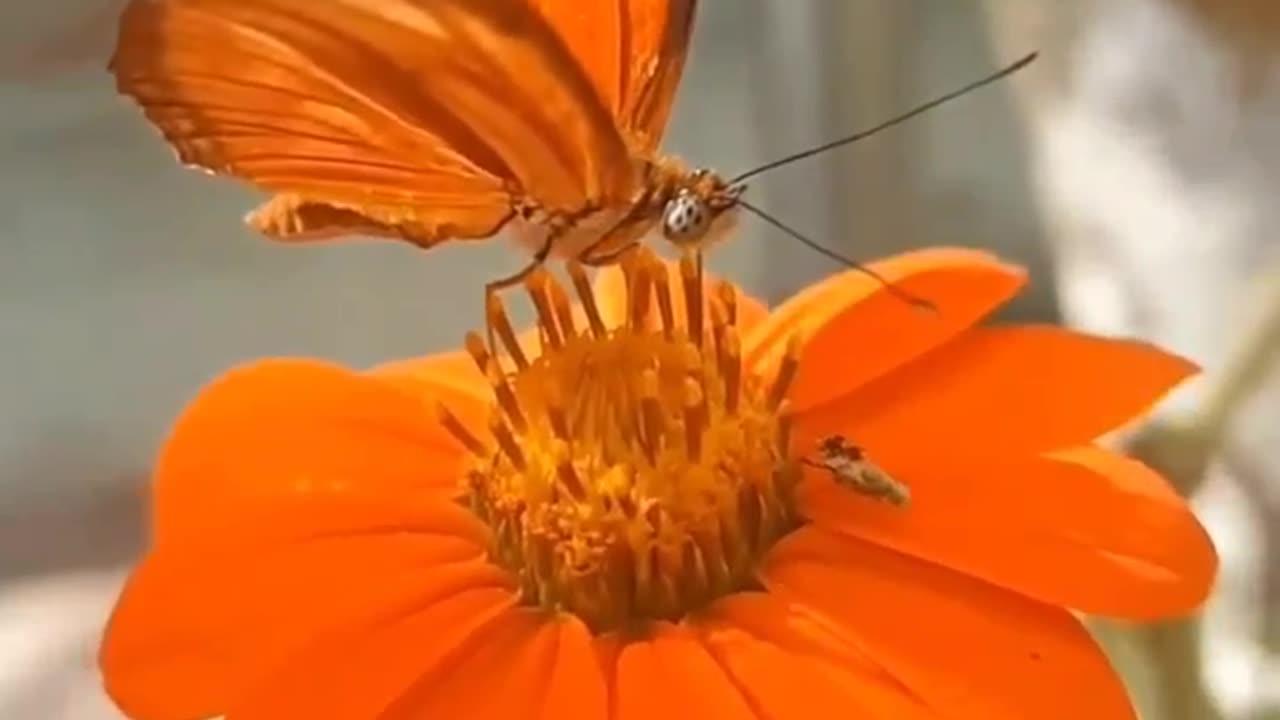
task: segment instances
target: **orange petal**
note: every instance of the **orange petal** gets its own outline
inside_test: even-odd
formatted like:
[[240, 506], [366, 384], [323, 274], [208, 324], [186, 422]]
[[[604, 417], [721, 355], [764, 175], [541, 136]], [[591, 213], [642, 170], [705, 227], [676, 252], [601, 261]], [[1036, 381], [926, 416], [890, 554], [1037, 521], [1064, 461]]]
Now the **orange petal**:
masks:
[[540, 716], [541, 720], [605, 720], [609, 717], [608, 706], [608, 690], [602, 670], [597, 660], [592, 638], [586, 626], [574, 617], [561, 616], [555, 619], [554, 625], [559, 631], [559, 647], [548, 681]]
[[1169, 489], [1161, 478], [1141, 464], [1098, 450], [1089, 450], [1084, 464], [1043, 457], [1026, 457], [976, 461], [960, 457], [930, 457], [912, 467], [891, 469], [895, 478], [911, 487], [911, 504], [903, 509], [879, 502], [835, 484], [824, 471], [811, 471], [802, 491], [801, 508], [818, 526], [898, 550], [1045, 602], [1099, 615], [1145, 620], [1184, 614], [1199, 607], [1212, 587], [1218, 561], [1211, 542], [1187, 504]]
[[455, 441], [436, 420], [435, 413], [417, 397], [383, 381], [330, 364], [308, 360], [266, 360], [231, 371], [203, 390], [184, 412], [158, 459], [154, 489], [155, 533], [161, 542], [170, 532], [195, 531], [218, 518], [237, 515], [248, 502], [285, 495], [342, 493], [371, 490], [407, 495], [426, 492], [450, 497], [455, 491], [463, 458]]
[[492, 399], [492, 393], [484, 377], [469, 354], [463, 351], [455, 351], [417, 358], [403, 359], [382, 364], [370, 370], [369, 374], [391, 383], [416, 396], [429, 408], [434, 408], [437, 403], [442, 403], [471, 429], [485, 429], [488, 419], [488, 407]]
[[940, 249], [907, 253], [869, 266], [900, 290], [935, 304], [937, 313], [914, 307], [867, 275], [851, 270], [829, 278], [800, 292], [774, 311], [769, 319], [744, 338], [744, 357], [748, 367], [760, 374], [769, 373], [779, 360], [789, 338], [796, 335], [806, 340], [790, 398], [796, 412], [838, 397], [956, 336], [1012, 297], [1025, 284], [1025, 272], [986, 253], [954, 249]]
[[100, 658], [108, 693], [135, 718], [205, 717], [222, 714], [261, 677], [329, 631], [354, 628], [356, 633], [407, 614], [438, 599], [470, 588], [493, 587], [510, 596], [509, 577], [482, 560], [487, 538], [481, 525], [452, 503], [380, 497], [295, 496], [252, 507], [223, 527], [208, 526], [208, 533], [175, 537], [153, 550], [131, 576], [107, 627]]
[[697, 628], [706, 646], [762, 716], [775, 720], [812, 720], [860, 717], [908, 720], [938, 717], [889, 677], [868, 661], [854, 645], [803, 608], [763, 593], [748, 593], [728, 597], [717, 604]]
[[333, 633], [317, 638], [307, 653], [299, 655], [279, 673], [264, 679], [256, 692], [249, 695], [229, 713], [226, 720], [277, 720], [281, 718], [388, 718], [425, 717], [407, 714], [402, 700], [423, 680], [450, 667], [454, 660], [503, 632], [520, 612], [515, 607], [517, 596], [503, 589], [481, 587], [454, 592], [412, 612], [398, 614], [343, 634]]
[[[615, 265], [600, 269], [593, 284], [605, 326], [611, 328], [621, 326], [627, 322], [628, 297], [625, 275], [619, 266]], [[733, 288], [737, 307], [737, 325], [742, 334], [753, 330], [768, 318], [769, 311], [763, 302], [745, 292], [738, 286], [709, 273], [704, 275], [704, 281], [708, 292], [713, 292], [723, 282]], [[678, 264], [664, 260], [663, 265], [667, 269], [669, 286], [672, 294], [673, 315], [678, 327], [684, 327], [686, 314], [685, 297]], [[660, 317], [656, 300], [651, 306], [651, 315], [655, 320]]]
[[1136, 716], [1119, 679], [1080, 622], [1066, 610], [1045, 605], [939, 567], [851, 538], [844, 538], [810, 527], [789, 535], [772, 552], [761, 575], [767, 587], [785, 600], [800, 603], [840, 624], [883, 669], [942, 716], [991, 720], [1132, 720]]
[[730, 678], [688, 628], [667, 623], [656, 623], [652, 639], [634, 641], [623, 646], [617, 660], [614, 720], [651, 720], [655, 718], [715, 718], [719, 720], [758, 720], [759, 716], [754, 712]]
[[608, 720], [608, 697], [588, 631], [578, 619], [521, 607], [484, 632], [455, 655], [448, 665], [441, 665], [379, 718], [389, 720], [441, 717], [492, 718], [498, 720], [519, 717], [539, 717], [548, 720]]
[[886, 463], [919, 455], [948, 456], [1033, 453], [1088, 443], [1149, 410], [1164, 394], [1197, 370], [1190, 362], [1141, 343], [1101, 338], [1049, 326], [975, 328], [940, 349], [855, 392], [797, 418], [802, 437], [840, 432]]
[[[527, 608], [520, 608], [500, 618], [453, 654], [447, 663], [440, 663], [389, 709], [376, 716], [382, 720], [420, 720], [424, 718], [474, 718], [478, 720], [507, 720], [511, 718], [528, 717], [543, 703], [549, 681], [556, 666], [559, 649], [560, 631], [551, 614]], [[376, 717], [352, 714], [342, 717]]]

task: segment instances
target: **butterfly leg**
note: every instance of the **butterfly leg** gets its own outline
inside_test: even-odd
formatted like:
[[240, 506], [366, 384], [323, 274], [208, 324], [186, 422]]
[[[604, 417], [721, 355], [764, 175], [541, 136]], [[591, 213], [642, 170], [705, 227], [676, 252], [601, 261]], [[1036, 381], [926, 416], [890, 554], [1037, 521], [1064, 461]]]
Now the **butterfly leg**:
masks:
[[588, 267], [602, 267], [615, 264], [625, 255], [639, 246], [639, 242], [633, 241], [613, 250], [600, 252], [598, 247], [603, 243], [598, 241], [584, 249], [575, 260]]
[[[487, 283], [485, 287], [486, 309], [490, 302], [490, 298], [494, 297], [502, 290], [521, 283], [534, 272], [544, 265], [550, 253], [555, 241], [560, 235], [562, 231], [554, 230], [547, 233], [541, 245], [535, 252], [530, 262], [516, 273], [500, 279]], [[494, 324], [487, 322], [487, 338], [490, 352], [496, 355], [498, 348], [494, 334]]]
[[549, 256], [555, 237], [548, 233], [547, 238], [534, 254], [530, 262], [520, 270], [513, 274], [486, 284], [486, 294], [492, 294], [503, 289], [519, 284], [544, 264]]

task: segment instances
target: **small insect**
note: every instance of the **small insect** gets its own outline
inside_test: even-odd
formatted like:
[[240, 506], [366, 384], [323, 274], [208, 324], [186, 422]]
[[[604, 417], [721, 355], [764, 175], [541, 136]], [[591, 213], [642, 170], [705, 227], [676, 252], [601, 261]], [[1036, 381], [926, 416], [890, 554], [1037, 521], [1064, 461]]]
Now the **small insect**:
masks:
[[275, 195], [246, 218], [250, 226], [279, 241], [302, 241], [356, 235], [399, 239], [427, 249], [451, 240], [485, 240], [506, 229], [534, 253], [526, 268], [488, 284], [490, 292], [519, 282], [550, 257], [574, 258], [586, 265], [610, 265], [655, 230], [678, 249], [702, 250], [734, 225], [739, 207], [753, 213], [822, 253], [874, 276], [872, 271], [827, 251], [742, 199], [747, 178], [864, 137], [1009, 74], [1034, 60], [1034, 54], [990, 76], [871, 129], [727, 178], [709, 169], [693, 168], [659, 150], [690, 46], [697, 0], [127, 0], [110, 66], [119, 91], [135, 100], [186, 165], [247, 181]]
[[851, 443], [842, 435], [833, 435], [822, 439], [818, 444], [819, 460], [804, 460], [805, 464], [827, 470], [840, 485], [870, 497], [888, 502], [899, 507], [906, 507], [910, 502], [910, 488], [867, 459], [862, 449]]

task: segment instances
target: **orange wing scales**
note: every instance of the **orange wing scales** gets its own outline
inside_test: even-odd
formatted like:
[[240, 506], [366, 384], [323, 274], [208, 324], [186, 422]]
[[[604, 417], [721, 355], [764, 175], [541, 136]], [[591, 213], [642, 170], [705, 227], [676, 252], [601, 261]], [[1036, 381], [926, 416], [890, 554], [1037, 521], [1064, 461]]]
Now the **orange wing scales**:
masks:
[[688, 54], [696, 11], [696, 0], [618, 0], [626, 7], [624, 35], [629, 38], [623, 84], [624, 102], [619, 111], [619, 125], [627, 129], [644, 148], [652, 152], [659, 146], [667, 127]]
[[613, 113], [616, 124], [631, 143], [645, 154], [652, 154], [657, 150], [665, 131], [688, 53], [696, 9], [696, 0], [529, 0], [555, 28], [590, 78], [603, 104]]
[[625, 47], [628, 40], [623, 31], [624, 18], [623, 3], [613, 0], [528, 0], [554, 28], [592, 84], [605, 108], [616, 118], [621, 106], [623, 75], [626, 60]]
[[136, 100], [186, 163], [244, 179], [281, 194], [254, 215], [254, 225], [274, 236], [296, 238], [327, 236], [349, 230], [407, 238], [425, 246], [447, 238], [489, 237], [510, 217], [513, 207], [527, 201], [564, 214], [579, 214], [601, 205], [624, 203], [634, 194], [639, 175], [610, 111], [559, 35], [523, 0], [310, 0], [131, 0], [122, 18], [117, 51], [112, 64], [120, 90]]
[[248, 215], [245, 220], [251, 227], [273, 238], [287, 242], [320, 240], [356, 234], [408, 240], [418, 246], [428, 248], [446, 239], [475, 236], [489, 236], [498, 231], [515, 213], [510, 209], [501, 210], [494, 204], [480, 200], [471, 208], [455, 204], [448, 220], [425, 221], [419, 212], [399, 206], [384, 207], [368, 205], [345, 207], [338, 203], [313, 201], [297, 195], [281, 193]]

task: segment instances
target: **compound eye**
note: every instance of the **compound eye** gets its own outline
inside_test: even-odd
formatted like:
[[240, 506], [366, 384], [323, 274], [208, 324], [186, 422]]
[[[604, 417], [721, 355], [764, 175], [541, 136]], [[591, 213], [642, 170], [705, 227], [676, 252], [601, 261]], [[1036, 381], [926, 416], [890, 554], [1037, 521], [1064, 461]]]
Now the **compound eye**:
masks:
[[675, 244], [686, 244], [698, 241], [706, 232], [710, 224], [711, 218], [710, 210], [702, 200], [692, 194], [682, 193], [669, 200], [663, 213], [663, 231], [666, 238]]

